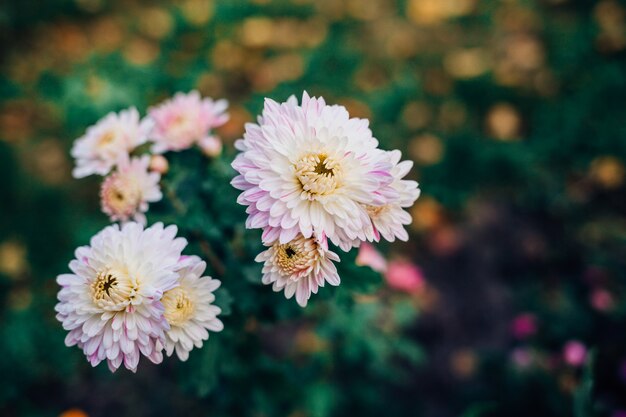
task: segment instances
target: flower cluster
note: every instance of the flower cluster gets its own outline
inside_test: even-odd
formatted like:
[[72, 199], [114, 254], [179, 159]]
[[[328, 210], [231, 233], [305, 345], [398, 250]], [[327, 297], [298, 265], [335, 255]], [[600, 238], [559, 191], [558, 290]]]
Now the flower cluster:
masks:
[[[75, 178], [81, 178], [94, 174], [106, 177], [102, 184], [100, 194], [102, 211], [109, 216], [110, 220], [124, 222], [132, 220], [146, 224], [145, 214], [148, 209], [148, 203], [160, 201], [162, 196], [159, 186], [160, 176], [168, 170], [167, 161], [161, 154], [167, 151], [178, 151], [186, 149], [196, 144], [208, 155], [215, 156], [221, 152], [221, 141], [211, 133], [213, 129], [222, 125], [229, 119], [226, 111], [228, 104], [226, 100], [213, 100], [209, 98], [201, 98], [197, 90], [186, 94], [178, 93], [172, 98], [155, 107], [149, 109], [148, 116], [142, 119], [137, 109], [133, 107], [116, 113], [110, 113], [94, 125], [88, 128], [86, 134], [76, 140], [71, 152], [76, 161], [76, 166], [72, 173]], [[151, 141], [150, 151], [156, 155], [131, 156], [139, 147]]]
[[[224, 327], [217, 317], [222, 310], [213, 304], [215, 297], [213, 293], [220, 285], [220, 281], [202, 275], [207, 265], [196, 256], [183, 256], [182, 251], [187, 244], [184, 238], [176, 238], [177, 226], [165, 227], [160, 223], [144, 229], [148, 204], [162, 199], [159, 182], [168, 169], [168, 162], [161, 153], [186, 149], [196, 143], [206, 153], [209, 148], [215, 156], [221, 148], [221, 141], [211, 134], [212, 129], [228, 121], [226, 100], [202, 99], [196, 91], [186, 94], [179, 93], [159, 106], [149, 109], [148, 116], [142, 119], [135, 108], [109, 114], [87, 130], [86, 134], [75, 142], [72, 151], [77, 163], [72, 175], [78, 179], [93, 174], [104, 176], [100, 192], [102, 210], [111, 220], [122, 224], [107, 227], [92, 238], [89, 246], [79, 248], [69, 266], [72, 273], [59, 275], [57, 281], [62, 288], [58, 293], [57, 318], [68, 332], [66, 345], [81, 347], [93, 367], [105, 359], [113, 372], [122, 365], [135, 372], [142, 354], [154, 363], [161, 363], [164, 351], [170, 357], [174, 352], [184, 362], [194, 347], [201, 347], [211, 331], [219, 332]], [[139, 152], [141, 145], [152, 142], [150, 150], [154, 155]]]
[[199, 258], [182, 256], [182, 251], [187, 244], [185, 239], [176, 237], [177, 230], [175, 226], [164, 227], [160, 222], [146, 229], [139, 223], [127, 222], [121, 228], [117, 225], [108, 226], [92, 238], [89, 246], [79, 247], [69, 266], [72, 273], [59, 275], [57, 281], [62, 288], [58, 295], [57, 318], [68, 332], [65, 342], [69, 346], [76, 345], [83, 350], [89, 362], [94, 366], [105, 360], [112, 372], [122, 365], [135, 372], [142, 354], [155, 364], [163, 361], [163, 349], [169, 357], [175, 351], [181, 360], [185, 361], [193, 347], [200, 347], [209, 336], [208, 330], [219, 332], [223, 326], [217, 316], [222, 311], [212, 304], [215, 298], [212, 292], [219, 287], [220, 281], [202, 276], [206, 266]]
[[389, 241], [409, 239], [404, 226], [411, 222], [411, 217], [405, 210], [419, 197], [420, 191], [416, 182], [403, 179], [413, 165], [410, 161], [401, 161], [400, 151], [385, 151], [378, 148], [378, 141], [373, 137], [367, 120], [351, 118], [343, 106], [327, 105], [323, 98], [310, 97], [305, 91], [300, 105], [294, 95], [282, 104], [267, 98], [257, 124], [247, 124], [244, 138], [235, 144], [240, 152], [231, 166], [240, 174], [232, 180], [232, 185], [242, 191], [237, 201], [248, 208], [247, 228], [263, 228], [262, 241], [269, 249], [258, 256], [256, 260], [264, 262], [262, 282], [273, 285], [274, 292], [284, 290], [288, 299], [295, 294], [298, 304], [304, 307], [311, 295], [327, 282], [331, 285], [338, 285], [340, 280], [332, 261], [339, 261], [337, 255], [328, 249], [328, 240], [345, 252], [365, 241], [379, 241], [381, 237]]
[[[58, 318], [68, 332], [65, 344], [79, 346], [94, 366], [105, 359], [113, 372], [122, 365], [135, 372], [142, 354], [156, 364], [175, 352], [181, 360], [186, 360], [193, 347], [201, 347], [211, 331], [219, 331], [223, 328], [213, 293], [220, 285], [219, 281], [202, 276], [206, 266], [198, 257], [181, 255], [187, 240], [176, 237], [177, 228], [159, 223], [144, 229], [148, 204], [162, 199], [159, 182], [168, 165], [162, 152], [182, 150], [196, 144], [205, 151], [221, 149], [221, 143], [210, 131], [228, 120], [226, 100], [202, 99], [197, 92], [177, 95], [150, 110], [143, 121], [135, 108], [106, 116], [75, 143], [72, 153], [77, 160], [74, 176], [81, 177], [92, 174], [105, 175], [100, 192], [102, 209], [111, 219], [123, 224], [109, 226], [92, 238], [89, 246], [78, 248], [70, 267], [72, 273], [60, 275], [57, 280], [61, 287], [56, 308]], [[404, 179], [412, 166], [410, 161], [401, 161], [401, 152], [380, 150], [366, 120], [350, 118], [344, 106], [327, 106], [322, 98], [311, 98], [305, 92], [301, 104], [293, 97], [281, 105], [268, 99], [258, 124], [247, 124], [244, 138], [235, 144], [241, 152], [232, 164], [240, 174], [231, 182], [241, 193], [237, 201], [247, 207], [247, 228], [263, 228], [262, 241], [268, 248], [255, 258], [263, 264], [263, 282], [305, 307], [308, 299], [327, 283], [337, 287], [341, 279], [333, 262], [339, 262], [339, 256], [329, 248], [329, 242], [345, 252], [366, 242], [407, 240], [408, 234], [404, 227], [412, 221], [407, 211], [420, 194], [417, 182]], [[137, 155], [137, 148], [148, 141], [152, 154]], [[366, 243], [365, 249], [374, 254], [376, 250]], [[377, 268], [387, 271], [379, 258]], [[368, 258], [366, 251], [360, 257], [362, 262]]]

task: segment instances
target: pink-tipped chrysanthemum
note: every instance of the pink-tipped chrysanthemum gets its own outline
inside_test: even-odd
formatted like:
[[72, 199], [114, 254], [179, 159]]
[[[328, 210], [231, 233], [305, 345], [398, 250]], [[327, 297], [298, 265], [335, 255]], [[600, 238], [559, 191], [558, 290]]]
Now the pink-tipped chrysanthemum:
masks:
[[384, 239], [392, 242], [397, 238], [403, 241], [407, 241], [409, 236], [404, 226], [412, 223], [412, 217], [404, 208], [411, 207], [420, 194], [417, 181], [403, 180], [413, 165], [413, 161], [404, 161], [400, 162], [401, 152], [397, 150], [387, 152], [390, 161], [393, 165], [391, 172], [394, 179], [392, 186], [398, 194], [398, 198], [391, 202], [381, 206], [365, 206], [374, 226], [375, 240], [378, 241], [381, 235]]
[[94, 125], [88, 128], [86, 134], [76, 140], [70, 153], [76, 160], [76, 166], [73, 171], [73, 176], [78, 179], [93, 174], [107, 175], [123, 155], [127, 155], [138, 146], [146, 142], [148, 133], [150, 129], [150, 122], [146, 120], [141, 120], [138, 111], [134, 107], [117, 113], [110, 113]]
[[220, 285], [220, 281], [207, 276], [202, 276], [206, 267], [205, 263], [195, 256], [190, 256], [184, 262], [185, 266], [178, 271], [180, 276], [178, 286], [166, 292], [161, 300], [166, 310], [164, 314], [170, 326], [170, 330], [166, 332], [165, 349], [169, 357], [175, 351], [180, 360], [184, 361], [188, 359], [189, 353], [194, 347], [201, 348], [204, 340], [208, 339], [209, 331], [218, 332], [223, 329], [223, 323], [216, 317], [221, 313], [221, 309], [213, 304], [215, 297], [213, 293]]
[[377, 148], [378, 142], [372, 135], [367, 120], [351, 118], [343, 106], [328, 106], [322, 98], [310, 97], [305, 92], [300, 106], [294, 96], [282, 104], [266, 98], [264, 110], [257, 124], [247, 124], [244, 139], [237, 141], [236, 146], [241, 152], [232, 164], [239, 174], [232, 182], [233, 186], [243, 191], [237, 202], [246, 206], [249, 215], [246, 226], [250, 228], [264, 228], [263, 240], [267, 244], [277, 239], [282, 245], [290, 242], [300, 233], [306, 238], [313, 236], [326, 236], [335, 244], [346, 250], [364, 240], [374, 240], [374, 232], [365, 206], [381, 206], [397, 198], [397, 193], [390, 185], [393, 180], [391, 173], [392, 166], [385, 152]]
[[111, 372], [123, 365], [134, 372], [142, 354], [155, 363], [160, 363], [163, 357], [162, 352], [165, 342], [165, 331], [170, 329], [164, 314], [165, 309], [161, 301], [163, 294], [178, 285], [178, 271], [181, 252], [188, 242], [182, 238], [176, 238], [177, 229], [174, 225], [166, 228], [160, 222], [146, 229], [139, 223], [125, 223], [121, 228], [117, 225], [107, 227], [92, 238], [89, 246], [79, 247], [75, 253], [76, 258], [69, 263], [72, 273], [59, 275], [57, 281], [62, 287], [58, 295], [59, 302], [56, 306], [57, 318], [69, 333], [65, 340], [67, 346], [78, 345], [84, 352], [93, 367], [106, 359]]
[[129, 159], [125, 154], [120, 160], [116, 171], [106, 178], [102, 184], [100, 194], [102, 211], [110, 217], [111, 221], [119, 221], [124, 222], [132, 219], [141, 223], [146, 224], [145, 213], [148, 209], [148, 203], [160, 201], [162, 196], [159, 186], [160, 177], [159, 173], [149, 171], [150, 163], [150, 157], [146, 155]]
[[340, 284], [340, 279], [333, 261], [339, 262], [339, 257], [333, 252], [328, 250], [326, 242], [322, 242], [313, 237], [307, 238], [299, 235], [291, 241], [283, 244], [277, 241], [266, 250], [258, 255], [255, 260], [259, 262], [264, 262], [262, 282], [267, 285], [271, 284], [274, 292], [283, 291], [288, 300], [295, 294], [297, 303], [302, 307], [306, 306], [311, 294], [316, 294], [319, 287], [323, 287], [326, 281], [331, 285], [336, 286]]
[[218, 127], [227, 122], [229, 117], [227, 112], [228, 102], [224, 99], [215, 101], [210, 98], [202, 98], [197, 91], [192, 91], [188, 94], [178, 93], [172, 98], [155, 107], [149, 109], [149, 118], [155, 123], [149, 138], [154, 142], [151, 150], [156, 153], [162, 153], [168, 151], [178, 151], [186, 149], [209, 135], [211, 129]]

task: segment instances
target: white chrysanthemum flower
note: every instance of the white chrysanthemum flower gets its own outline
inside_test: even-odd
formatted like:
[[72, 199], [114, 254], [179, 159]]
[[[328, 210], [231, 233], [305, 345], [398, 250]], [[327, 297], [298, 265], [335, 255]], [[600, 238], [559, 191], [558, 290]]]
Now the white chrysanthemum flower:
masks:
[[229, 117], [227, 112], [228, 102], [223, 99], [215, 101], [210, 98], [202, 98], [198, 91], [192, 91], [188, 94], [178, 93], [172, 98], [155, 107], [149, 108], [149, 117], [154, 123], [154, 127], [150, 135], [154, 143], [151, 150], [156, 153], [162, 153], [168, 151], [178, 151], [189, 148], [195, 143], [208, 136], [211, 130], [222, 125], [228, 121]]
[[285, 296], [288, 300], [295, 294], [297, 303], [301, 306], [305, 307], [312, 293], [316, 294], [319, 287], [323, 287], [326, 281], [331, 285], [336, 286], [340, 284], [340, 278], [333, 261], [339, 262], [339, 257], [333, 252], [328, 250], [326, 242], [322, 242], [312, 237], [308, 239], [300, 235], [293, 240], [283, 244], [277, 241], [270, 247], [255, 258], [256, 262], [264, 262], [262, 282], [267, 285], [272, 284], [272, 289], [276, 292], [284, 290]]
[[123, 363], [126, 368], [135, 371], [142, 354], [155, 363], [160, 363], [163, 357], [162, 352], [165, 342], [165, 331], [170, 330], [164, 315], [164, 307], [161, 301], [163, 294], [178, 285], [178, 271], [181, 252], [188, 242], [183, 238], [176, 238], [177, 229], [174, 225], [166, 228], [160, 222], [144, 230], [141, 224], [130, 222], [120, 227], [115, 225], [105, 228], [91, 239], [90, 246], [79, 247], [75, 253], [76, 259], [69, 264], [72, 273], [59, 275], [57, 281], [62, 287], [58, 295], [59, 302], [56, 306], [57, 318], [69, 332], [65, 340], [67, 346], [78, 345], [84, 352], [89, 362], [95, 366], [105, 359], [111, 371], [115, 371]]
[[360, 240], [373, 240], [374, 234], [365, 205], [380, 206], [398, 197], [391, 185], [393, 178], [390, 172], [392, 167], [384, 151], [377, 148], [378, 142], [372, 135], [367, 120], [351, 118], [344, 106], [328, 106], [322, 98], [310, 98], [305, 92], [300, 106], [294, 96], [282, 105], [266, 98], [264, 110], [257, 124], [247, 124], [244, 139], [237, 141], [236, 146], [241, 152], [231, 165], [241, 174], [232, 181], [233, 186], [243, 191], [237, 202], [248, 207], [247, 228], [265, 228], [264, 243], [270, 243], [275, 238], [285, 245], [301, 233], [304, 237], [325, 236], [346, 251]]
[[148, 133], [150, 129], [150, 122], [146, 120], [141, 121], [137, 109], [133, 107], [118, 113], [110, 113], [94, 125], [88, 128], [86, 134], [76, 140], [70, 153], [76, 160], [76, 166], [73, 171], [73, 177], [80, 178], [94, 174], [107, 175], [123, 155], [127, 155], [138, 146], [146, 142]]
[[195, 347], [200, 348], [209, 336], [209, 331], [218, 332], [223, 329], [223, 323], [216, 317], [221, 313], [221, 309], [213, 304], [215, 297], [213, 293], [220, 285], [220, 281], [207, 276], [202, 277], [207, 264], [195, 256], [183, 260], [185, 266], [178, 271], [180, 275], [178, 286], [166, 292], [162, 299], [165, 310], [164, 315], [170, 326], [170, 330], [166, 332], [165, 348], [168, 356], [172, 355], [175, 350], [180, 360], [184, 361], [188, 360], [189, 352]]
[[149, 171], [150, 163], [150, 157], [146, 155], [129, 159], [125, 154], [120, 160], [116, 171], [106, 178], [102, 184], [100, 194], [102, 211], [110, 217], [111, 221], [120, 221], [124, 222], [132, 219], [146, 225], [146, 214], [149, 202], [156, 202], [162, 200], [162, 195], [159, 185], [160, 177], [159, 173]]
[[397, 150], [387, 152], [390, 161], [393, 165], [391, 173], [394, 179], [391, 185], [398, 193], [398, 199], [392, 202], [382, 206], [365, 206], [373, 224], [376, 241], [380, 240], [380, 236], [389, 241], [393, 242], [397, 238], [403, 241], [407, 241], [409, 236], [404, 226], [412, 223], [412, 217], [404, 208], [411, 207], [420, 194], [417, 181], [403, 180], [414, 164], [412, 161], [406, 161], [400, 162], [401, 156], [401, 152]]

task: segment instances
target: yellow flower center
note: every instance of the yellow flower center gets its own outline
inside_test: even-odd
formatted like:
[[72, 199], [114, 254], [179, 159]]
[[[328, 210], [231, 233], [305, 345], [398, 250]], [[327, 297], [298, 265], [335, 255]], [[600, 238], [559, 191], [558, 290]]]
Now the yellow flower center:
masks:
[[382, 214], [387, 210], [388, 206], [388, 205], [377, 206], [367, 205], [366, 204], [365, 208], [370, 218], [376, 218]]
[[281, 275], [292, 275], [312, 267], [318, 258], [317, 245], [313, 239], [305, 239], [302, 236], [286, 244], [275, 243], [274, 248], [274, 263], [279, 268]]
[[180, 326], [187, 322], [192, 317], [195, 310], [194, 302], [192, 301], [185, 290], [179, 286], [166, 292], [161, 300], [165, 308], [164, 316], [171, 326]]
[[341, 171], [339, 163], [324, 153], [308, 154], [301, 158], [295, 165], [295, 174], [307, 199], [313, 200], [318, 196], [332, 194], [340, 185], [341, 175]]
[[98, 145], [96, 145], [100, 148], [104, 148], [107, 147], [115, 141], [116, 137], [115, 133], [112, 131], [106, 131], [98, 140]]
[[98, 306], [102, 308], [117, 309], [122, 309], [135, 298], [137, 287], [136, 283], [133, 283], [129, 276], [118, 270], [112, 269], [107, 269], [100, 272], [91, 284], [92, 296], [92, 301]]
[[179, 114], [174, 117], [172, 121], [172, 126], [175, 128], [185, 127], [188, 123], [189, 119], [183, 114]]

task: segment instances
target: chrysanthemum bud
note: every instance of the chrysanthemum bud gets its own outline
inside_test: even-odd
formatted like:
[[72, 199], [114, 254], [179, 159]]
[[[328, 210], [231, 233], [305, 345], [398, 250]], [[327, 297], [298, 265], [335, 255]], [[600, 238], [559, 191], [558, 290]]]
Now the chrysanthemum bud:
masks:
[[222, 152], [223, 145], [220, 139], [214, 136], [207, 136], [198, 141], [198, 145], [204, 154], [209, 157], [213, 158], [219, 156]]
[[153, 155], [150, 160], [150, 167], [149, 167], [151, 171], [156, 172], [162, 175], [167, 173], [169, 169], [169, 164], [167, 160], [164, 156], [160, 155]]

